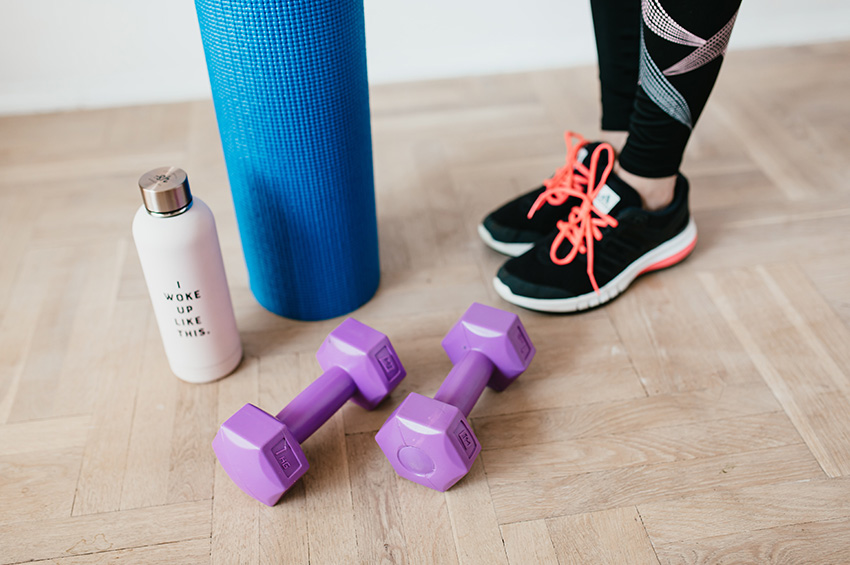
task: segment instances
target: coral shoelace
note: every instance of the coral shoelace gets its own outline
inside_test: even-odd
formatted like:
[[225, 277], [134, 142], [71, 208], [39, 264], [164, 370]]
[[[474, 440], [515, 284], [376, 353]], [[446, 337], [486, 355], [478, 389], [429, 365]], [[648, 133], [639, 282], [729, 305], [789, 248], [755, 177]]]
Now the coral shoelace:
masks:
[[[559, 220], [556, 225], [559, 231], [550, 248], [550, 259], [557, 265], [567, 265], [580, 253], [587, 255], [587, 273], [593, 289], [599, 294], [599, 288], [594, 275], [594, 242], [602, 239], [601, 227], [617, 227], [617, 220], [594, 206], [594, 200], [605, 184], [613, 168], [614, 158], [614, 150], [610, 144], [601, 143], [592, 152], [588, 167], [577, 161], [579, 150], [588, 143], [582, 136], [568, 131], [565, 135], [567, 147], [567, 156], [565, 165], [557, 171], [553, 177], [544, 181], [545, 190], [537, 199], [528, 212], [529, 220], [545, 204], [556, 206], [562, 205], [571, 197], [579, 198], [581, 203], [572, 207], [566, 220]], [[569, 253], [563, 257], [558, 257], [558, 250], [565, 239], [572, 243]], [[605, 168], [597, 179], [598, 165], [603, 152], [608, 152]]]

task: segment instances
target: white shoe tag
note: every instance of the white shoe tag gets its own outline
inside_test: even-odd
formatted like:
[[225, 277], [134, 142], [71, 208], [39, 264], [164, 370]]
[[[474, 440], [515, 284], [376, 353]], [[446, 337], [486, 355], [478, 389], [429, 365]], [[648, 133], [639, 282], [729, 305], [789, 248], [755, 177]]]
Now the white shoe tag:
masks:
[[600, 190], [594, 199], [593, 204], [598, 210], [604, 214], [608, 214], [617, 204], [620, 200], [620, 196], [618, 195], [606, 184]]

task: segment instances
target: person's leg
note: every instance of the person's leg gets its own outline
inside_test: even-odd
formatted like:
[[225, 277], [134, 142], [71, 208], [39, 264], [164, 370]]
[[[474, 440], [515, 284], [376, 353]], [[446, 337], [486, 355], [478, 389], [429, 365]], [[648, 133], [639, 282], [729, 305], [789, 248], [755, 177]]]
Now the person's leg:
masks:
[[741, 0], [717, 0], [710, 2], [696, 2], [692, 0], [643, 0], [640, 40], [640, 74], [629, 125], [629, 134], [614, 172], [641, 194], [645, 208], [652, 210], [664, 208], [672, 201], [674, 187], [687, 142], [715, 84]]
[[[687, 141], [714, 85], [740, 0], [716, 0], [710, 3], [693, 0], [643, 0], [640, 42], [640, 70], [626, 143], [618, 157], [609, 143], [587, 143], [576, 174], [564, 174], [544, 183], [546, 188], [531, 205], [529, 220], [542, 211], [563, 210], [553, 232], [535, 243], [529, 251], [504, 263], [493, 283], [499, 295], [511, 303], [534, 310], [554, 312], [571, 312], [598, 306], [620, 294], [641, 274], [672, 266], [687, 257], [695, 247], [698, 234], [688, 206], [689, 183], [678, 171]], [[581, 155], [568, 140], [568, 154]]]
[[601, 118], [602, 140], [608, 142], [618, 151], [623, 148], [627, 137], [634, 105], [639, 74], [640, 36], [641, 19], [640, 10], [640, 0], [590, 0], [598, 59], [602, 114]]

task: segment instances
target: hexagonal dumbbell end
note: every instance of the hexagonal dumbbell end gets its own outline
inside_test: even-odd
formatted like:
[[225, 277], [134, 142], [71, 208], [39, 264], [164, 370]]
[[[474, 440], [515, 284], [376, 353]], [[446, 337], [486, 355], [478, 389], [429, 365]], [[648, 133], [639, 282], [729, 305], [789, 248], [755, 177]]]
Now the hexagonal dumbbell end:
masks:
[[477, 303], [472, 305], [444, 339], [443, 345], [454, 366], [433, 399], [413, 393], [395, 410], [376, 435], [376, 441], [398, 474], [410, 480], [440, 491], [446, 491], [468, 472], [482, 448], [466, 418], [486, 385], [500, 392], [528, 367], [536, 351], [517, 315]]
[[250, 404], [246, 405], [224, 423], [213, 441], [213, 448], [222, 466], [234, 482], [246, 493], [267, 505], [274, 505], [281, 497], [310, 467], [300, 445], [332, 416], [349, 398], [368, 409], [375, 408], [407, 375], [394, 349], [385, 335], [349, 317], [328, 335], [316, 355], [325, 372], [305, 389], [275, 417]]
[[393, 413], [375, 436], [377, 442], [397, 473], [407, 479], [439, 491], [445, 491], [467, 474], [481, 449], [479, 442], [461, 411], [452, 405], [412, 392]]
[[442, 345], [453, 364], [459, 364], [468, 351], [475, 350], [481, 352], [491, 360], [495, 368], [487, 385], [494, 390], [502, 391], [527, 369], [536, 351], [526, 331], [517, 315], [500, 309], [477, 303], [473, 303], [443, 339]]
[[251, 404], [246, 404], [223, 424], [213, 441], [213, 448], [222, 466], [236, 485], [247, 494], [269, 506], [274, 505], [281, 497], [309, 468], [309, 464], [298, 441], [280, 420]]
[[353, 319], [349, 318], [327, 336], [317, 352], [317, 360], [325, 372], [335, 367], [342, 368], [352, 376], [357, 384], [357, 389], [351, 400], [367, 410], [372, 410], [385, 399], [406, 375], [405, 371], [394, 349], [387, 336]]

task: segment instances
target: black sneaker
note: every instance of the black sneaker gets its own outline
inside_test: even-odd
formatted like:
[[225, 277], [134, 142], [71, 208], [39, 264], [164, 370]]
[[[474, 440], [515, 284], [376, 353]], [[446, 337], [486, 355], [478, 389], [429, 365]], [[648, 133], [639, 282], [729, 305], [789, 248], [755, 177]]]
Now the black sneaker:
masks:
[[501, 297], [514, 304], [529, 309], [548, 312], [570, 312], [583, 310], [604, 304], [623, 292], [638, 275], [674, 265], [688, 256], [696, 244], [697, 230], [688, 208], [688, 181], [683, 175], [678, 175], [672, 204], [659, 211], [647, 211], [642, 208], [640, 195], [607, 168], [588, 189], [587, 193], [572, 206], [567, 219], [557, 221], [556, 229], [521, 256], [508, 260], [494, 278], [494, 286]]
[[[535, 243], [549, 234], [558, 221], [567, 217], [572, 206], [581, 201], [557, 189], [561, 187], [573, 187], [579, 190], [586, 186], [589, 173], [587, 165], [591, 155], [600, 143], [588, 144], [586, 140], [579, 135], [571, 132], [566, 132], [567, 155], [565, 164], [551, 178], [546, 180], [543, 185], [505, 204], [488, 215], [478, 227], [478, 232], [483, 241], [494, 250], [512, 257], [521, 255], [533, 247]], [[533, 214], [529, 215], [534, 208]]]

